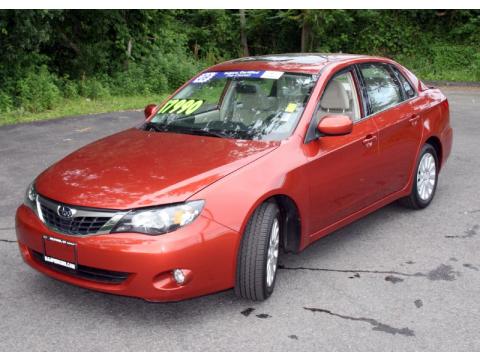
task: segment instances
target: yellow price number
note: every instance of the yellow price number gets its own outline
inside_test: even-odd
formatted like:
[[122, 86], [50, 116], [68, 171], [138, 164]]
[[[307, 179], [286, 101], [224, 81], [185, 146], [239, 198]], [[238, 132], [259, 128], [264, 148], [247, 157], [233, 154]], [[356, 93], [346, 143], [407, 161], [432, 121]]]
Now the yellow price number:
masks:
[[172, 114], [182, 114], [189, 115], [197, 110], [202, 106], [204, 102], [203, 100], [183, 99], [171, 99], [160, 109], [158, 113], [163, 114], [167, 113]]

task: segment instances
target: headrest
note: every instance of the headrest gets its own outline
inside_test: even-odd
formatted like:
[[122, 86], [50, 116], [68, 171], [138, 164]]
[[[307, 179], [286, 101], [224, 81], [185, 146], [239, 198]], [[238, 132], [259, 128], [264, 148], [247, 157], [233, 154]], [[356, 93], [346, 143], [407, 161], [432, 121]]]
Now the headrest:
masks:
[[333, 109], [348, 110], [350, 106], [349, 103], [348, 95], [345, 89], [341, 83], [337, 80], [332, 80], [328, 85], [323, 95], [321, 100], [320, 105], [323, 109]]
[[242, 94], [256, 94], [258, 91], [258, 85], [256, 84], [251, 84], [237, 83], [235, 88], [237, 93]]

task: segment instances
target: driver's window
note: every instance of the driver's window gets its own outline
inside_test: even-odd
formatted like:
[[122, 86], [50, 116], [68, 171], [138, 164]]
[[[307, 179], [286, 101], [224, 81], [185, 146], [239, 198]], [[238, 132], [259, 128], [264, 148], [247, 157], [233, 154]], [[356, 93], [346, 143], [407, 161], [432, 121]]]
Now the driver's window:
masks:
[[325, 116], [329, 114], [339, 114], [348, 116], [354, 123], [361, 118], [360, 110], [356, 88], [353, 76], [351, 70], [334, 76], [329, 82], [321, 98], [318, 110], [317, 120], [321, 120]]

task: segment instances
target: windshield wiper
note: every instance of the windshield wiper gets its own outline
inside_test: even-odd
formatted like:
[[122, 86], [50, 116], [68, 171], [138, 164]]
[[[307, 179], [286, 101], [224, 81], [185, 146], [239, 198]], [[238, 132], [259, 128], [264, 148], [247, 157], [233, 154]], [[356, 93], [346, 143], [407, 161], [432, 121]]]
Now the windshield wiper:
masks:
[[145, 129], [147, 131], [153, 130], [159, 132], [170, 132], [183, 133], [187, 134], [208, 136], [222, 138], [228, 138], [229, 136], [221, 132], [210, 130], [198, 128], [189, 128], [180, 126], [176, 126], [150, 122], [146, 124]]
[[153, 130], [159, 132], [168, 132], [168, 128], [164, 125], [159, 123], [147, 122], [144, 129], [147, 131], [149, 131]]
[[203, 129], [188, 128], [174, 127], [172, 130], [188, 134], [208, 136], [222, 138], [228, 138], [229, 136], [223, 133], [215, 131]]

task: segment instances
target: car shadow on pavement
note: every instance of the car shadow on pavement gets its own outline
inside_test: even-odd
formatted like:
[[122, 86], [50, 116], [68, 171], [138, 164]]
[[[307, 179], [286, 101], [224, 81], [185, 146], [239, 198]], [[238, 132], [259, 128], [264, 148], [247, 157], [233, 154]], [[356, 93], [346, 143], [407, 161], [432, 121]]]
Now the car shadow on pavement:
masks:
[[[239, 312], [253, 305], [259, 307], [258, 303], [236, 298], [232, 289], [213, 294], [177, 302], [159, 303], [149, 302], [139, 299], [91, 291], [58, 281], [37, 273], [32, 270], [31, 274], [25, 279], [24, 286], [30, 287], [35, 296], [43, 298], [41, 302], [62, 307], [65, 312], [80, 313], [84, 316], [99, 317], [110, 315], [116, 319], [121, 319], [128, 322], [162, 323], [166, 326], [176, 324], [180, 321], [188, 322], [195, 321], [201, 321], [204, 316], [230, 316], [232, 311]], [[331, 256], [336, 255], [349, 243], [355, 241], [358, 236], [373, 231], [379, 221], [383, 223], [394, 220], [400, 215], [409, 211], [393, 203], [348, 226], [333, 233], [310, 246], [300, 254], [284, 254], [280, 259], [281, 265], [285, 267], [294, 266], [308, 262], [322, 263]], [[282, 295], [281, 289], [277, 289], [276, 293], [267, 302], [281, 299]], [[296, 281], [301, 282], [302, 273], [298, 273]]]

